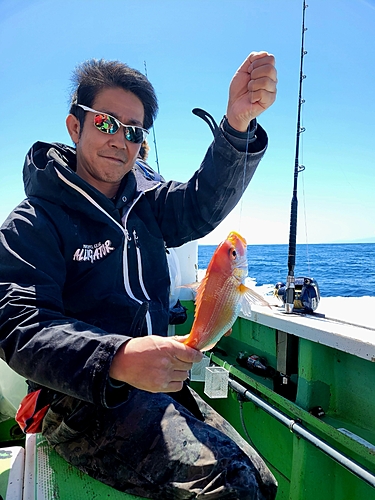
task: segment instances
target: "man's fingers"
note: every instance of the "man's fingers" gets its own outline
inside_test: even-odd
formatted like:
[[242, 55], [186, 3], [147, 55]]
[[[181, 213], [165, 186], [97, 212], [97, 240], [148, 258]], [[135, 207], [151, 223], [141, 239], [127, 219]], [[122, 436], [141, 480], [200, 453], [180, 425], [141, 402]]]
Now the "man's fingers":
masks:
[[165, 379], [164, 383], [161, 386], [159, 390], [162, 390], [162, 392], [174, 392], [178, 391], [182, 389], [183, 383], [189, 376], [189, 371], [181, 370], [174, 370], [170, 372], [169, 379]]
[[271, 54], [264, 52], [260, 53], [254, 53], [257, 55], [253, 56], [253, 58], [251, 54], [248, 59], [249, 60], [249, 64], [248, 71], [251, 72], [255, 69], [256, 69], [263, 66], [269, 67], [269, 69], [274, 68], [275, 68], [275, 57]]
[[269, 65], [263, 65], [256, 67], [251, 68], [250, 72], [250, 81], [254, 81], [256, 82], [259, 80], [264, 81], [262, 80], [269, 81], [275, 88], [277, 83], [277, 71], [274, 66], [267, 64]]
[[183, 386], [183, 382], [170, 382], [170, 383], [166, 385], [166, 386], [163, 390], [163, 392], [177, 392], [181, 390]]
[[166, 338], [155, 335], [151, 335], [145, 337], [133, 338], [127, 341], [117, 352], [112, 362], [110, 376], [117, 380], [125, 382], [134, 387], [151, 392], [173, 392], [181, 389], [182, 382], [188, 378], [188, 373], [191, 368], [193, 363], [200, 361], [202, 357], [202, 353], [171, 338]]
[[252, 78], [248, 84], [248, 89], [250, 92], [254, 92], [259, 90], [263, 90], [271, 93], [275, 93], [276, 91], [276, 82], [268, 77], [263, 77], [253, 80]]
[[274, 56], [265, 51], [260, 51], [262, 52], [251, 52], [247, 58], [244, 61], [237, 71], [238, 72], [250, 72], [249, 69], [252, 64], [253, 64], [258, 60], [262, 60], [265, 58], [270, 58], [268, 59], [272, 64], [272, 58], [274, 63], [274, 60], [275, 62]]
[[173, 374], [173, 378], [172, 378], [171, 382], [182, 382], [186, 380], [189, 376], [189, 371], [177, 370], [175, 370]]
[[176, 349], [175, 352], [175, 356], [177, 359], [186, 363], [196, 363], [202, 360], [203, 354], [199, 351], [177, 341], [175, 341], [175, 345]]
[[276, 97], [276, 93], [268, 92], [262, 89], [251, 93], [249, 97], [249, 101], [253, 104], [258, 104], [265, 109], [266, 109], [275, 101]]
[[173, 361], [173, 369], [175, 370], [179, 370], [188, 371], [192, 369], [193, 363], [191, 362], [184, 362], [180, 360], [177, 358], [176, 357]]
[[170, 338], [177, 341], [178, 342], [183, 343], [188, 338], [190, 334], [185, 334], [187, 335], [175, 335], [171, 337]]

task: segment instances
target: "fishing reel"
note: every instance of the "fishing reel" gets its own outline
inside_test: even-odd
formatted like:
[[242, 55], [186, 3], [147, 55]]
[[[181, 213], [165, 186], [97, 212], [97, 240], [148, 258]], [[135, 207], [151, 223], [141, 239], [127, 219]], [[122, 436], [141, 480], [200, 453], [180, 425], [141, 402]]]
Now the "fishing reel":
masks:
[[[296, 277], [294, 280], [294, 288], [293, 311], [295, 312], [310, 313], [316, 310], [320, 301], [320, 292], [318, 284], [314, 278], [304, 277]], [[279, 282], [275, 285], [274, 292], [274, 296], [281, 300], [285, 306], [288, 302], [287, 298], [290, 291], [285, 283]]]

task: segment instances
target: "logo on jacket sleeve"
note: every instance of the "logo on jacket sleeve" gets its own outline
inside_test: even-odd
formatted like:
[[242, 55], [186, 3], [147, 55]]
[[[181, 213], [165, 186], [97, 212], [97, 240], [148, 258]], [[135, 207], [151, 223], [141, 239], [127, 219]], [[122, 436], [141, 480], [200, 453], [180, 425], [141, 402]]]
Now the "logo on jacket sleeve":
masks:
[[111, 246], [112, 244], [110, 240], [107, 240], [103, 243], [100, 242], [95, 244], [84, 244], [82, 248], [78, 248], [75, 252], [73, 256], [73, 261], [89, 261], [92, 263], [103, 258], [116, 248]]

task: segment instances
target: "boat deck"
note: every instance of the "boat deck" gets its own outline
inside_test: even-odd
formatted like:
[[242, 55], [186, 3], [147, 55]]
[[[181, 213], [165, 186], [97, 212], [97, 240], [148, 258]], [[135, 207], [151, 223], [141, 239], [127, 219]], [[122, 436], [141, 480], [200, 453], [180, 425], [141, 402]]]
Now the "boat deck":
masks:
[[[375, 318], [374, 314], [375, 306], [375, 297], [361, 297], [355, 298], [335, 297], [322, 298], [316, 313], [310, 315], [297, 313], [287, 314], [279, 307], [273, 306], [271, 310], [265, 307], [252, 306], [251, 321], [307, 339], [374, 362], [375, 358]], [[274, 305], [279, 302], [270, 302]]]

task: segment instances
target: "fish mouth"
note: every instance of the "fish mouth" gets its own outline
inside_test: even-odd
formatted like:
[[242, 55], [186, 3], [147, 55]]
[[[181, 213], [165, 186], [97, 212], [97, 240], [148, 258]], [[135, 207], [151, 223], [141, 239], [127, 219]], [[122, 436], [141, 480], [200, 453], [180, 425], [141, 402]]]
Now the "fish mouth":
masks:
[[244, 256], [237, 261], [234, 272], [241, 280], [248, 276], [248, 262], [245, 254]]
[[247, 270], [248, 268], [248, 264], [247, 255], [245, 254], [239, 258], [236, 265], [237, 268]]

